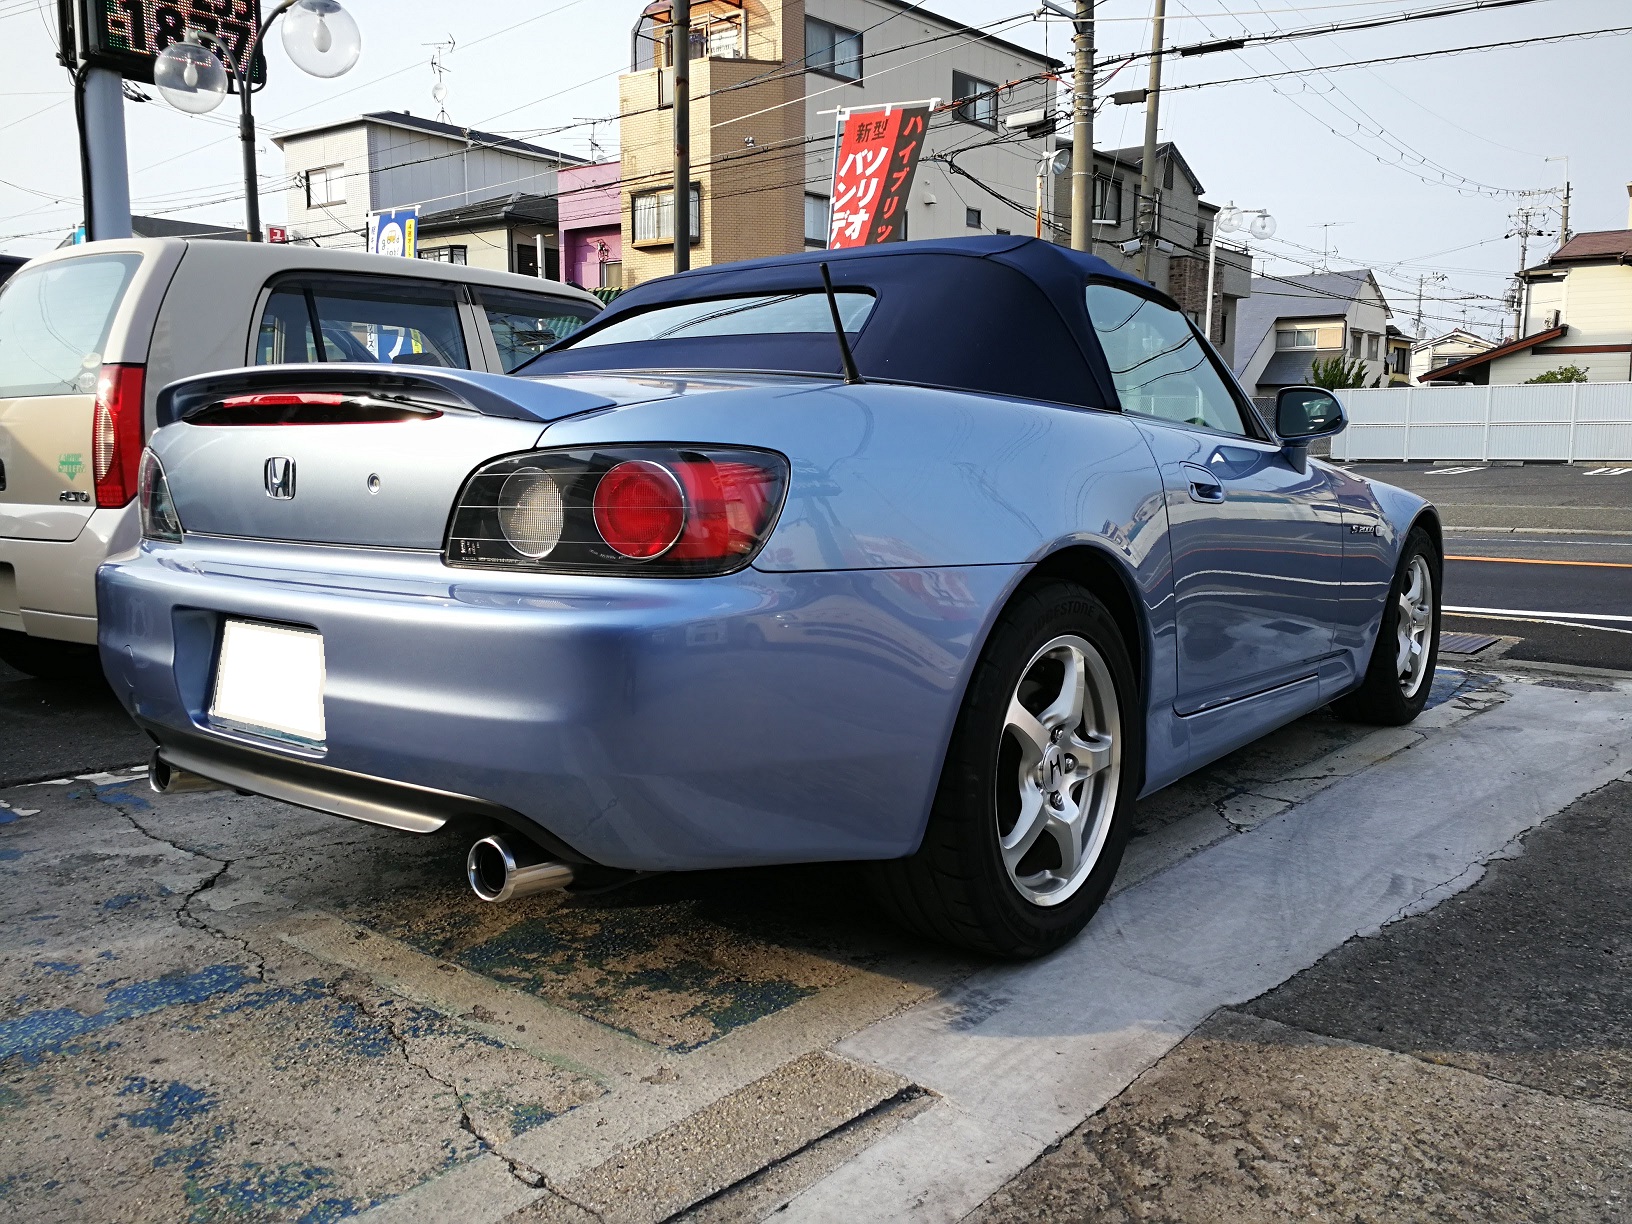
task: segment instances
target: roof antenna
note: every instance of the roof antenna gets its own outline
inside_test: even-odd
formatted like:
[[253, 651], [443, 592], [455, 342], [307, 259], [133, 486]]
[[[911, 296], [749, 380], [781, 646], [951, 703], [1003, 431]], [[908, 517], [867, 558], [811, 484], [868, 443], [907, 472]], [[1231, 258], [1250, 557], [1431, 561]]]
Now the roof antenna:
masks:
[[861, 385], [864, 381], [859, 374], [841, 318], [830, 274], [828, 263], [824, 261], [819, 266], [840, 350], [844, 374], [844, 382], [848, 385]]

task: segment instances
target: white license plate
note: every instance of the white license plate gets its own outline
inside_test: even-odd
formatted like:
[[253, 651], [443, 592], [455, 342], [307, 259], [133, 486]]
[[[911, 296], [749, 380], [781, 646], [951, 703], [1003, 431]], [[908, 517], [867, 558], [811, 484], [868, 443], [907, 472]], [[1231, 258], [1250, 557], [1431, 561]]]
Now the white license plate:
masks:
[[210, 711], [211, 719], [246, 729], [321, 745], [326, 735], [324, 713], [325, 668], [322, 637], [318, 632], [229, 619], [224, 626]]

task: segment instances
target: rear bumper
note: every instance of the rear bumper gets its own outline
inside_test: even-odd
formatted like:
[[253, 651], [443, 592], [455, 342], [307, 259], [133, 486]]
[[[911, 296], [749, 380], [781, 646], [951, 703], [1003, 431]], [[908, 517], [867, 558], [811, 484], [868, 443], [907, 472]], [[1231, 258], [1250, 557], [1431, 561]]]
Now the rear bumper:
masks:
[[[483, 573], [444, 567], [437, 555], [193, 540], [181, 548], [148, 545], [101, 567], [103, 663], [116, 692], [176, 763], [211, 776], [210, 761], [250, 755], [277, 783], [244, 786], [322, 810], [409, 828], [333, 798], [363, 790], [439, 822], [462, 812], [518, 817], [578, 857], [622, 869], [667, 870], [835, 859], [888, 858], [911, 852], [920, 838], [969, 665], [990, 615], [1021, 567], [739, 575], [709, 580], [611, 579]], [[220, 624], [227, 615], [310, 626], [324, 635], [326, 746], [307, 752], [213, 726], [206, 714]]]
[[[135, 502], [121, 509], [98, 509], [90, 515], [75, 540], [46, 540], [19, 538], [0, 534], [0, 627], [48, 638], [87, 643], [96, 643], [96, 569], [110, 554], [133, 548], [140, 534]], [[4, 531], [3, 510], [0, 506], [0, 532]]]

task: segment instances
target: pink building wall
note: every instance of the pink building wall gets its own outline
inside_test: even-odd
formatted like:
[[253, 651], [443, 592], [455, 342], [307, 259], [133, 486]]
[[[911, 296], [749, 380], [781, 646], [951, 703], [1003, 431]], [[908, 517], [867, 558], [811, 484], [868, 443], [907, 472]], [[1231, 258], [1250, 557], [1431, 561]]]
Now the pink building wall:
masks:
[[615, 161], [565, 169], [558, 173], [558, 221], [562, 279], [593, 289], [601, 286], [601, 264], [622, 261], [622, 240], [619, 184], [622, 164]]

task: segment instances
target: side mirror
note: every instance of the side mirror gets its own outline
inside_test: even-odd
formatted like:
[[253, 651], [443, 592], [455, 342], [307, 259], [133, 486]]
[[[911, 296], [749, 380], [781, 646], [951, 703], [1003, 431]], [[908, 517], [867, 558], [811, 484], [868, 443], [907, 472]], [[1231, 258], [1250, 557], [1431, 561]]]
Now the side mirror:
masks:
[[1287, 444], [1304, 443], [1316, 438], [1332, 436], [1347, 428], [1346, 414], [1338, 398], [1328, 389], [1306, 386], [1281, 388], [1276, 397], [1276, 431], [1282, 442]]

